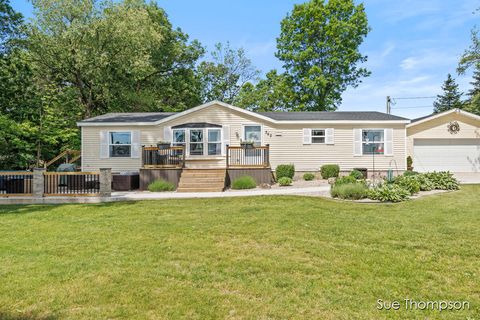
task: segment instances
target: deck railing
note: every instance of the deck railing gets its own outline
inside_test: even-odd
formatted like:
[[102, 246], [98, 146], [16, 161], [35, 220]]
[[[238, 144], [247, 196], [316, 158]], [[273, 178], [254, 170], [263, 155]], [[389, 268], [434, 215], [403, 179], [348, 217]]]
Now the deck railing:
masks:
[[185, 164], [185, 146], [172, 146], [167, 148], [149, 147], [142, 147], [142, 164], [143, 168], [183, 168]]
[[44, 172], [44, 196], [89, 196], [98, 195], [100, 192], [100, 172]]
[[269, 156], [269, 145], [268, 145], [258, 147], [254, 146], [231, 146], [227, 145], [227, 156], [226, 160], [227, 168], [266, 168], [270, 167]]
[[28, 196], [32, 195], [32, 190], [33, 172], [0, 172], [0, 197], [11, 196]]

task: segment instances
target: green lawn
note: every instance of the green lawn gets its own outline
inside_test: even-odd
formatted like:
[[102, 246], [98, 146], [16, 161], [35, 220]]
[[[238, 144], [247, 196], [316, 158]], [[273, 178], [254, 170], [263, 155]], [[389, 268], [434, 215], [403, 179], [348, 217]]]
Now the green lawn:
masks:
[[[400, 204], [357, 204], [310, 197], [262, 197], [131, 202], [127, 203], [44, 206], [0, 206], [0, 319], [100, 319], [104, 318], [155, 319], [380, 319], [384, 318], [411, 319], [480, 319], [480, 186], [464, 186], [461, 191], [428, 197]], [[405, 298], [420, 300], [469, 300], [470, 311], [377, 311], [377, 299], [391, 301]]]

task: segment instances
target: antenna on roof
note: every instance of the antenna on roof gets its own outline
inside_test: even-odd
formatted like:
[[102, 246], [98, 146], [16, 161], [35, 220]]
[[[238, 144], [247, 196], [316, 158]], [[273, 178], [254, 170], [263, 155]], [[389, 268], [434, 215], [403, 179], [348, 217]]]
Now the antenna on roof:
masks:
[[386, 112], [387, 114], [391, 114], [391, 98], [392, 97], [388, 96], [386, 98]]

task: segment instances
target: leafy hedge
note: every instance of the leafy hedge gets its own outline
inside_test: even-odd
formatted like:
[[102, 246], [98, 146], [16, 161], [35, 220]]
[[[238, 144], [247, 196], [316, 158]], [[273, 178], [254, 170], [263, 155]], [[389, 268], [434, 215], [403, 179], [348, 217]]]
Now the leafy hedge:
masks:
[[339, 173], [340, 169], [339, 165], [333, 164], [325, 164], [327, 165], [323, 165], [320, 170], [321, 171], [321, 175], [323, 179], [335, 178], [339, 176]]
[[249, 176], [241, 176], [234, 180], [232, 184], [232, 189], [240, 190], [241, 189], [252, 189], [257, 187], [256, 182], [253, 177]]
[[378, 200], [382, 202], [399, 202], [404, 201], [409, 199], [410, 193], [409, 191], [398, 185], [394, 184], [385, 184], [368, 190], [367, 195], [368, 198], [374, 200]]
[[293, 164], [281, 164], [276, 167], [276, 178], [277, 180], [283, 177], [287, 177], [291, 179], [293, 179], [295, 172], [295, 168]]
[[152, 192], [156, 192], [173, 191], [175, 190], [175, 186], [174, 184], [169, 182], [162, 179], [158, 179], [160, 180], [156, 180], [148, 185], [147, 189]]

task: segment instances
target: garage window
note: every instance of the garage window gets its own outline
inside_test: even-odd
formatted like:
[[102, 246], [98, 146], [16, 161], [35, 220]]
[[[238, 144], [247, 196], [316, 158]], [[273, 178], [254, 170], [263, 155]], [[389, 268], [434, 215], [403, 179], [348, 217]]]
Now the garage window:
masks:
[[362, 151], [364, 155], [380, 154], [384, 154], [384, 129], [362, 129]]

